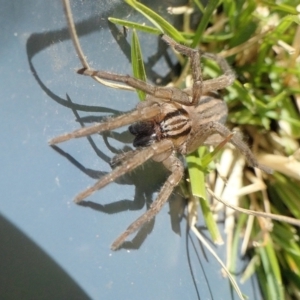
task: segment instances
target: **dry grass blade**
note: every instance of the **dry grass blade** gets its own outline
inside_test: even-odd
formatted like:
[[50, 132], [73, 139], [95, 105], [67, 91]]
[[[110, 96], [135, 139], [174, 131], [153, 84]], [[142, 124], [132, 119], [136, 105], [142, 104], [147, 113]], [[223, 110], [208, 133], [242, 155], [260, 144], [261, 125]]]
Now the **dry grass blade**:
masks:
[[207, 190], [210, 195], [215, 199], [228, 207], [237, 211], [240, 212], [250, 215], [259, 217], [270, 218], [274, 220], [275, 220], [288, 223], [294, 225], [299, 226], [300, 228], [300, 220], [291, 217], [279, 215], [268, 213], [255, 211], [241, 208], [237, 206], [232, 205], [229, 203], [224, 201], [220, 198], [216, 196], [214, 192], [207, 186]]
[[[90, 69], [90, 67], [86, 59], [78, 38], [78, 36], [76, 32], [75, 24], [73, 18], [72, 10], [71, 9], [69, 0], [62, 0], [63, 6], [64, 8], [67, 21], [69, 30], [74, 47], [83, 67], [83, 68]], [[125, 90], [132, 91], [136, 91], [133, 88], [125, 85], [113, 83], [109, 81], [104, 80], [96, 76], [92, 77], [99, 83], [105, 86], [112, 88]]]
[[239, 298], [243, 300], [245, 299], [237, 283], [225, 265], [216, 253], [205, 239], [200, 233], [196, 227], [197, 221], [198, 221], [197, 214], [198, 202], [196, 199], [196, 197], [192, 197], [188, 203], [188, 220], [189, 226], [193, 232], [199, 240], [205, 247], [214, 257], [221, 266], [228, 277], [231, 283]]

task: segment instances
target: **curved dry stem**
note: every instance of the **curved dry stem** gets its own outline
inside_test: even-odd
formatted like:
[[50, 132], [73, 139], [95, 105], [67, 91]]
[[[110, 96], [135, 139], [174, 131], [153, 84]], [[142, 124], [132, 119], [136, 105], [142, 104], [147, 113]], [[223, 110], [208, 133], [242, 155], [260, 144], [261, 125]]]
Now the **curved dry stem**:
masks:
[[262, 212], [259, 212], [251, 210], [245, 209], [232, 205], [227, 202], [223, 200], [217, 196], [215, 194], [208, 186], [206, 186], [208, 193], [214, 198], [218, 201], [230, 208], [235, 210], [246, 214], [255, 216], [259, 217], [270, 218], [274, 220], [275, 220], [288, 223], [300, 227], [300, 220], [294, 218], [281, 215], [274, 214]]
[[[71, 9], [69, 0], [62, 0], [63, 5], [68, 26], [72, 41], [78, 57], [83, 67], [87, 69], [91, 69], [86, 59], [83, 51], [80, 44], [76, 30], [74, 21]], [[98, 77], [91, 77], [99, 83], [105, 86], [112, 88], [125, 90], [132, 91], [136, 91], [133, 88], [125, 85], [113, 83], [112, 82], [101, 79]]]

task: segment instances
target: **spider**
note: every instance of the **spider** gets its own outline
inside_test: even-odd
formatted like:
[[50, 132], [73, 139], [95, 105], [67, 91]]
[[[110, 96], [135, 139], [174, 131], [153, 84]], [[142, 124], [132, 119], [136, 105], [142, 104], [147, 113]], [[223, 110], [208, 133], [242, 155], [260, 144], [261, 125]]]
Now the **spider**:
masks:
[[[136, 89], [144, 91], [147, 95], [145, 101], [138, 104], [135, 110], [93, 125], [89, 127], [85, 127], [56, 137], [49, 141], [50, 146], [59, 143], [75, 138], [78, 138], [110, 130], [130, 124], [129, 131], [135, 136], [133, 144], [136, 149], [116, 156], [112, 161], [113, 169], [110, 173], [102, 177], [92, 186], [77, 195], [74, 201], [78, 204], [96, 191], [102, 188], [124, 174], [131, 171], [150, 159], [162, 163], [170, 174], [160, 191], [156, 199], [147, 211], [135, 221], [113, 242], [111, 249], [115, 250], [121, 247], [127, 237], [153, 218], [161, 209], [168, 199], [173, 190], [179, 184], [184, 172], [184, 167], [177, 155], [185, 155], [194, 151], [201, 145], [214, 145], [230, 136], [229, 141], [245, 156], [250, 166], [258, 168], [269, 174], [272, 170], [258, 163], [255, 157], [249, 148], [238, 135], [235, 135], [224, 125], [227, 117], [227, 107], [225, 103], [216, 92], [232, 84], [235, 79], [235, 74], [224, 58], [214, 54], [204, 52], [179, 44], [166, 35], [162, 35], [162, 39], [180, 53], [190, 58], [193, 83], [191, 88], [187, 88], [182, 90], [174, 87], [161, 87], [155, 86], [130, 76], [84, 68], [77, 71], [80, 75], [95, 76], [104, 79], [124, 83]], [[218, 64], [223, 74], [213, 79], [203, 80], [200, 65], [201, 56], [213, 60]]]

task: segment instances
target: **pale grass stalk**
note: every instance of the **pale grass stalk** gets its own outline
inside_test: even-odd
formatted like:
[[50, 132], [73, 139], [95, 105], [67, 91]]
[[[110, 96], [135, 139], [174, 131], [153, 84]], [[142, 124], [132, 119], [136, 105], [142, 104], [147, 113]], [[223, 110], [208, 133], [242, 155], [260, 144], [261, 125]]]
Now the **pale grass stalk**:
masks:
[[[69, 0], [63, 0], [63, 4], [67, 21], [70, 34], [72, 38], [72, 41], [78, 57], [83, 67], [87, 69], [91, 69], [85, 57], [84, 53], [80, 44], [74, 23], [73, 16], [71, 9]], [[131, 91], [135, 91], [136, 90], [131, 87], [120, 84], [113, 83], [109, 81], [101, 79], [100, 78], [96, 76], [92, 76], [92, 78], [102, 85], [112, 88], [126, 90]]]

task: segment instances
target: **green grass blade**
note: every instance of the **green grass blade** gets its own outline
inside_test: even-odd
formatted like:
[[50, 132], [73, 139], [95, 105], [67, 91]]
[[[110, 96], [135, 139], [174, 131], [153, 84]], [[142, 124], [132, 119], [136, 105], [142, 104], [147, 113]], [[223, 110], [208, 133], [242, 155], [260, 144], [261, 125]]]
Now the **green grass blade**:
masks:
[[115, 18], [109, 17], [108, 20], [113, 23], [117, 25], [123, 26], [145, 32], [151, 34], [159, 35], [161, 32], [159, 29], [141, 24], [135, 22], [127, 21]]
[[204, 34], [204, 30], [205, 30], [211, 18], [211, 16], [213, 12], [217, 7], [219, 2], [218, 0], [210, 0], [205, 8], [205, 10], [200, 23], [195, 33], [195, 34], [191, 47], [194, 48], [200, 43]]
[[[131, 48], [131, 57], [133, 72], [134, 77], [139, 79], [145, 81], [147, 80], [146, 75], [142, 54], [138, 37], [135, 30], [133, 30]], [[137, 90], [138, 96], [141, 101], [145, 100], [146, 96], [145, 92], [140, 90]]]
[[259, 284], [264, 285], [263, 290], [267, 291], [268, 297], [267, 299], [273, 299], [284, 300], [283, 289], [278, 262], [276, 256], [274, 247], [271, 241], [268, 241], [265, 247], [258, 247], [257, 250], [260, 256], [265, 280]]
[[201, 164], [201, 160], [199, 157], [198, 152], [194, 152], [193, 154], [189, 154], [186, 158], [187, 163], [192, 193], [195, 196], [199, 198], [199, 200], [203, 215], [206, 225], [211, 235], [212, 239], [215, 243], [219, 244], [223, 243], [223, 241], [217, 225], [209, 206], [209, 202], [207, 196], [205, 185], [205, 175], [204, 171], [200, 169]]
[[175, 40], [179, 42], [185, 42], [185, 40], [178, 30], [163, 18], [159, 15], [144, 5], [134, 0], [125, 0], [125, 2], [131, 6], [136, 10], [142, 14], [155, 26], [159, 29], [161, 33], [164, 33], [171, 37]]

